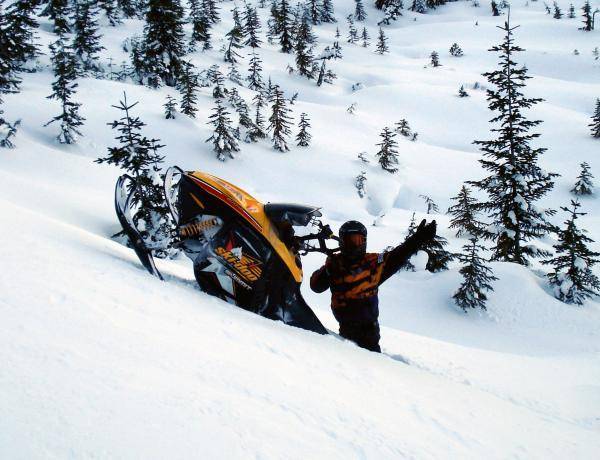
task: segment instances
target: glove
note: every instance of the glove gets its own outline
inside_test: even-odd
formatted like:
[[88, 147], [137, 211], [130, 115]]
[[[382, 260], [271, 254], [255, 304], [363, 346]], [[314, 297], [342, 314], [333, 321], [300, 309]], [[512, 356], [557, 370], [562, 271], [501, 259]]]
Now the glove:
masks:
[[437, 225], [435, 220], [427, 224], [424, 218], [420, 223], [415, 232], [413, 236], [416, 241], [420, 244], [428, 242], [434, 238], [436, 234]]

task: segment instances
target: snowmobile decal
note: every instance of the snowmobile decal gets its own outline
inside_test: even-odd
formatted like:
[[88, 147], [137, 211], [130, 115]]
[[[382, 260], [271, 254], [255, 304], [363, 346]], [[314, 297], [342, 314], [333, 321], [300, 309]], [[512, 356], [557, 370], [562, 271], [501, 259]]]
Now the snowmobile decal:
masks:
[[237, 248], [242, 256], [240, 257], [222, 247], [217, 247], [215, 251], [217, 255], [221, 256], [231, 267], [235, 269], [238, 274], [248, 281], [255, 282], [260, 278], [262, 271], [258, 268], [259, 262], [255, 259], [243, 255], [241, 248]]

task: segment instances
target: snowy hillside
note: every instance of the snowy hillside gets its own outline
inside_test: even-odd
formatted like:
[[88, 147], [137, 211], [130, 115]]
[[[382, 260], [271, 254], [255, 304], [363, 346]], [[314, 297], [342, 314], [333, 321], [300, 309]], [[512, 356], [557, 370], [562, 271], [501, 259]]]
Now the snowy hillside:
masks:
[[[188, 259], [156, 260], [166, 282], [150, 277], [133, 252], [110, 237], [121, 229], [113, 211], [114, 184], [122, 170], [93, 162], [117, 144], [109, 124], [121, 115], [113, 108], [126, 93], [149, 138], [160, 138], [165, 165], [205, 171], [238, 185], [265, 202], [297, 202], [321, 206], [325, 221], [335, 229], [350, 218], [369, 226], [369, 250], [378, 251], [403, 241], [411, 217], [434, 219], [452, 251], [458, 251], [468, 240], [455, 237], [445, 213], [464, 181], [483, 178], [476, 141], [491, 137], [483, 72], [494, 70], [499, 58], [487, 49], [501, 42], [506, 15], [493, 17], [488, 3], [452, 2], [423, 14], [408, 10], [384, 29], [391, 52], [381, 55], [374, 53], [382, 12], [365, 0], [367, 30], [372, 40], [369, 48], [347, 43], [347, 16], [354, 13], [355, 1], [333, 0], [337, 22], [314, 26], [317, 54], [333, 44], [338, 26], [343, 58], [327, 62], [338, 79], [322, 86], [286, 69], [295, 59], [264, 38], [270, 8], [261, 8], [263, 77], [281, 86], [287, 98], [299, 93], [293, 109], [293, 136], [302, 111], [311, 119], [312, 145], [274, 151], [269, 140], [244, 144], [234, 159], [219, 162], [208, 140], [213, 130], [207, 123], [214, 104], [211, 87], [199, 88], [197, 117], [164, 118], [166, 95], [181, 99], [175, 87], [154, 89], [128, 82], [80, 77], [75, 97], [85, 121], [76, 145], [58, 144], [58, 124], [44, 125], [61, 111], [58, 102], [49, 99], [53, 78], [48, 45], [56, 40], [51, 19], [39, 17], [39, 72], [22, 74], [21, 93], [3, 95], [3, 118], [21, 121], [12, 149], [0, 149], [0, 458], [341, 458], [594, 458], [600, 450], [600, 302], [597, 297], [577, 307], [555, 300], [545, 275], [550, 269], [535, 262], [530, 268], [503, 262], [490, 263], [496, 277], [486, 310], [463, 312], [451, 299], [462, 279], [456, 262], [445, 272], [399, 272], [380, 289], [383, 355], [368, 352], [333, 336], [321, 336], [253, 315], [199, 291]], [[545, 99], [526, 114], [540, 120], [538, 146], [549, 148], [539, 161], [543, 169], [561, 174], [540, 206], [567, 207], [582, 161], [600, 178], [600, 139], [593, 138], [588, 127], [600, 89], [600, 62], [592, 52], [600, 43], [600, 29], [582, 32], [579, 2], [575, 20], [567, 17], [570, 2], [558, 1], [565, 15], [560, 21], [545, 13], [544, 2], [515, 0], [510, 11], [517, 44], [526, 50], [514, 58], [530, 70], [525, 95]], [[144, 20], [128, 19], [113, 28], [101, 17], [102, 65], [129, 60], [122, 43], [143, 31]], [[382, 129], [406, 118], [419, 137], [414, 142], [399, 135], [399, 172], [383, 172], [375, 157]], [[187, 55], [199, 72], [217, 64], [228, 74], [220, 48], [232, 24], [233, 0], [218, 3], [222, 20], [212, 30], [213, 49]], [[329, 307], [329, 295], [312, 293], [305, 279], [324, 262], [324, 255], [312, 254], [304, 258], [303, 296], [328, 329], [338, 329]], [[581, 198], [583, 216], [578, 220], [593, 240], [591, 248], [600, 252], [600, 202], [595, 195]], [[227, 80], [224, 86], [236, 89], [249, 105], [255, 92]], [[365, 198], [358, 197], [354, 179], [363, 170], [367, 177]], [[240, 73], [246, 77], [250, 48], [241, 48]], [[422, 194], [431, 197], [441, 210], [428, 216]], [[465, 56], [450, 56], [449, 47], [457, 42]], [[438, 51], [441, 67], [430, 66], [431, 51]], [[556, 239], [547, 236], [540, 245], [550, 250]], [[551, 220], [560, 226], [567, 216], [560, 211]], [[457, 97], [461, 84], [471, 97]], [[357, 159], [365, 151], [369, 165]]]

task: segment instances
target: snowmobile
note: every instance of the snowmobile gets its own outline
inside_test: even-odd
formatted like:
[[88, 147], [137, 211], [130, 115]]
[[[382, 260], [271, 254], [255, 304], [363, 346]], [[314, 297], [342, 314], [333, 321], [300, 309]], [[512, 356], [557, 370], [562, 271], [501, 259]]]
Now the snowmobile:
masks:
[[[199, 171], [184, 171], [176, 166], [167, 169], [164, 179], [164, 196], [174, 222], [174, 243], [193, 263], [194, 276], [202, 290], [244, 309], [286, 324], [323, 334], [329, 333], [302, 297], [300, 290], [303, 275], [300, 257], [310, 252], [333, 253], [340, 249], [327, 247], [328, 240], [337, 240], [330, 228], [319, 220], [322, 215], [318, 207], [295, 204], [275, 203], [263, 204], [240, 188], [218, 177]], [[134, 178], [124, 174], [117, 181], [115, 193], [115, 207], [118, 218], [130, 243], [144, 267], [157, 278], [163, 279], [154, 262], [152, 255], [133, 219], [135, 196], [142, 191], [136, 189]], [[300, 237], [296, 235], [293, 227], [305, 227], [314, 226], [318, 230]]]

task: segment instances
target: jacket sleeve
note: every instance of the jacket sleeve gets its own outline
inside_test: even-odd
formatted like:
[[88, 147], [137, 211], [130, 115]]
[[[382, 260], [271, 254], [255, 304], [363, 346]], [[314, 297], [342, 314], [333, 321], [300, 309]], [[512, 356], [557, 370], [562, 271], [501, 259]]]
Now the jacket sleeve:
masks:
[[384, 259], [384, 266], [380, 282], [380, 284], [384, 282], [406, 264], [413, 254], [414, 255], [420, 248], [420, 243], [418, 239], [413, 236], [410, 237], [403, 243], [383, 255]]
[[310, 279], [310, 287], [314, 292], [321, 293], [327, 290], [330, 286], [329, 275], [327, 271], [327, 264], [315, 271], [312, 275]]

